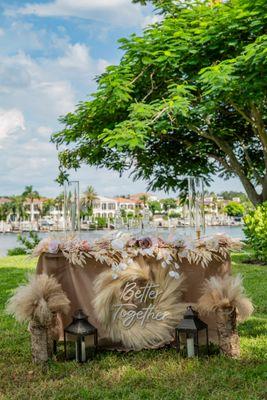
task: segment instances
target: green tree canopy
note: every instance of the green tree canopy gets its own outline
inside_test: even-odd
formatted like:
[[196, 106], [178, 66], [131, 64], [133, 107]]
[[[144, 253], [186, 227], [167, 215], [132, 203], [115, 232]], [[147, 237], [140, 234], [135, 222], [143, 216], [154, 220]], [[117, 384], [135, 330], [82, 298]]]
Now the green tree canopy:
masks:
[[244, 215], [244, 206], [237, 202], [234, 201], [230, 202], [225, 206], [224, 211], [227, 215], [235, 217], [240, 217]]
[[173, 198], [165, 198], [160, 201], [162, 205], [165, 212], [166, 212], [170, 209], [176, 209], [177, 207], [177, 203], [175, 199]]
[[212, 5], [208, 2], [155, 0], [151, 2], [163, 13], [163, 20], [145, 29], [142, 36], [133, 35], [129, 38], [119, 40], [124, 54], [119, 65], [110, 67], [97, 79], [98, 87], [91, 100], [82, 102], [77, 107], [76, 111], [61, 118], [64, 128], [61, 132], [54, 134], [52, 139], [59, 147], [60, 172], [59, 181], [66, 179], [68, 168], [79, 168], [82, 163], [120, 171], [132, 171], [134, 179], [145, 179], [150, 189], [176, 189], [186, 184], [177, 178], [182, 175], [204, 176], [207, 182], [216, 173], [227, 179], [232, 176], [239, 177], [250, 200], [254, 205], [267, 199], [267, 169], [266, 96], [267, 81], [266, 77], [267, 53], [266, 45], [267, 9], [266, 0], [231, 0]]
[[81, 201], [81, 204], [83, 208], [83, 212], [88, 215], [91, 216], [93, 211], [93, 203], [97, 198], [97, 194], [93, 186], [89, 185], [86, 190], [83, 194]]
[[232, 200], [234, 198], [240, 198], [241, 202], [247, 202], [248, 200], [246, 194], [242, 192], [232, 191], [224, 191], [220, 193], [220, 196], [222, 196], [224, 200]]
[[149, 198], [148, 194], [144, 193], [145, 194], [140, 195], [139, 200], [142, 201], [144, 206], [146, 206], [146, 205], [148, 202]]
[[158, 211], [158, 213], [161, 212], [161, 203], [159, 201], [155, 200], [151, 201], [149, 201], [148, 204], [149, 209], [152, 213], [154, 216]]
[[30, 186], [26, 186], [21, 196], [25, 199], [29, 199], [31, 203], [35, 199], [39, 199], [40, 197], [38, 191], [34, 190], [32, 185], [28, 185]]

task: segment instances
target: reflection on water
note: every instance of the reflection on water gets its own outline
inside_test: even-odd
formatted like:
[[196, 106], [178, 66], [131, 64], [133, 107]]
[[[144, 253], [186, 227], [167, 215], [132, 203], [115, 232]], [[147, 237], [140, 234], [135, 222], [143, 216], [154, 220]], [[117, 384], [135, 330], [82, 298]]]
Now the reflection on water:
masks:
[[[179, 227], [174, 230], [163, 229], [159, 229], [151, 231], [146, 231], [141, 235], [157, 235], [166, 238], [174, 239], [175, 238], [183, 238], [190, 237], [194, 236], [194, 232], [192, 228], [186, 227]], [[238, 238], [243, 239], [244, 235], [241, 226], [212, 226], [206, 228], [206, 235], [211, 235], [221, 233], [228, 235], [234, 238]], [[17, 241], [17, 234], [13, 233], [6, 233], [4, 234], [0, 233], [0, 256], [4, 256], [8, 249], [19, 246], [21, 245]], [[112, 232], [105, 230], [100, 231], [81, 232], [79, 236], [83, 239], [89, 240], [90, 242], [96, 239], [108, 234]], [[42, 232], [38, 234], [42, 238], [53, 235], [52, 232]], [[63, 231], [59, 233], [55, 233], [55, 235], [63, 235]], [[135, 231], [134, 234], [140, 234], [140, 231]]]

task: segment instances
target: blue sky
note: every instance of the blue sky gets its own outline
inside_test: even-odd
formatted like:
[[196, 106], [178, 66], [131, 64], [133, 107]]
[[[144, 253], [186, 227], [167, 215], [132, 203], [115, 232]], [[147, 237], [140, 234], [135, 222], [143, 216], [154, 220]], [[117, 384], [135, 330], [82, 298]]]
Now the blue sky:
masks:
[[[117, 41], [120, 37], [128, 36], [133, 32], [140, 33], [144, 27], [158, 18], [150, 7], [143, 7], [131, 4], [131, 0], [52, 0], [48, 1], [0, 0], [0, 176], [0, 195], [20, 194], [25, 186], [31, 184], [44, 195], [55, 196], [60, 190], [55, 181], [57, 174], [57, 154], [54, 145], [48, 142], [51, 133], [59, 129], [58, 117], [73, 110], [79, 101], [87, 98], [90, 93], [95, 90], [95, 76], [103, 72], [107, 65], [118, 63], [121, 56]], [[144, 190], [147, 185], [143, 182], [134, 183], [126, 176], [120, 179], [117, 174], [107, 171], [84, 167], [76, 173], [72, 173], [71, 178], [80, 180], [82, 190], [89, 184], [93, 185], [98, 193], [108, 196], [138, 192]], [[241, 184], [235, 179], [226, 182], [217, 178], [211, 188], [218, 192], [222, 190], [242, 190]]]

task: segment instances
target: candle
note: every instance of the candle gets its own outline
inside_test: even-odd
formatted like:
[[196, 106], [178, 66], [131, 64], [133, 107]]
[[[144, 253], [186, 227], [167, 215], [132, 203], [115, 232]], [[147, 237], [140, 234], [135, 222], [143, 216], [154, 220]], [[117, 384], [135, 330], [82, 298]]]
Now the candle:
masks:
[[77, 363], [79, 361], [78, 356], [78, 343], [76, 340], [75, 345], [75, 357]]
[[198, 201], [196, 201], [195, 210], [195, 221], [196, 231], [199, 231], [200, 229], [200, 225], [199, 210], [199, 206]]
[[84, 338], [82, 338], [81, 345], [81, 358], [82, 362], [85, 362], [86, 360], [86, 353], [85, 346], [85, 342]]
[[[84, 362], [86, 361], [86, 357], [85, 342], [84, 337], [82, 337], [79, 343], [79, 340], [77, 340], [75, 344], [76, 348], [76, 361], [79, 362]], [[80, 346], [80, 352], [81, 350], [80, 356], [80, 360], [79, 357], [79, 350], [78, 346]]]
[[187, 338], [187, 356], [190, 358], [195, 356], [194, 347], [194, 339], [192, 338]]
[[199, 205], [198, 200], [196, 200], [195, 211], [195, 221], [196, 233], [197, 239], [200, 239], [200, 235], [201, 231], [200, 228], [200, 209]]

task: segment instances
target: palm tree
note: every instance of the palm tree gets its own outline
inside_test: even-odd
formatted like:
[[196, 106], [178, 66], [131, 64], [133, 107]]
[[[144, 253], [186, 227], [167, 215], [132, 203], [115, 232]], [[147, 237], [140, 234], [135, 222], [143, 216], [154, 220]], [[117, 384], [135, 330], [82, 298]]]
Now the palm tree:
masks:
[[81, 204], [87, 211], [87, 215], [92, 215], [93, 203], [97, 198], [97, 194], [94, 189], [92, 185], [88, 186], [81, 200]]
[[60, 211], [64, 210], [63, 209], [64, 201], [64, 192], [61, 192], [55, 199], [54, 201], [55, 205], [58, 209]]
[[15, 205], [15, 211], [17, 215], [19, 221], [20, 221], [26, 218], [27, 216], [26, 210], [24, 204], [24, 198], [21, 196], [13, 196], [13, 200]]
[[9, 203], [7, 202], [0, 205], [0, 221], [7, 221], [7, 219], [10, 213]]
[[143, 194], [139, 197], [139, 201], [140, 199], [143, 203], [144, 207], [145, 207], [149, 199], [149, 198], [148, 194], [145, 193]]
[[52, 208], [55, 206], [55, 200], [53, 199], [46, 199], [43, 204], [42, 206], [43, 207], [39, 209], [41, 217], [47, 216], [47, 215], [51, 209]]
[[23, 193], [22, 192], [22, 197], [26, 200], [30, 200], [30, 204], [31, 222], [35, 221], [34, 220], [34, 199], [39, 199], [40, 197], [38, 191], [33, 190], [33, 186], [31, 185], [27, 186], [26, 186]]

